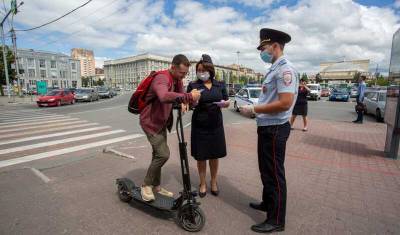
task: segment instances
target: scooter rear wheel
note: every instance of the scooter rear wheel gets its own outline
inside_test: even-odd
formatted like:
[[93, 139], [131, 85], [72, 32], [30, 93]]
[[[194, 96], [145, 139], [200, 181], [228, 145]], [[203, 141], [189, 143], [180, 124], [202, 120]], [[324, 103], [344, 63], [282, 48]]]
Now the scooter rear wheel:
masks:
[[205, 216], [203, 212], [200, 207], [186, 204], [178, 211], [178, 222], [181, 227], [185, 230], [191, 232], [197, 232], [201, 230], [205, 224]]

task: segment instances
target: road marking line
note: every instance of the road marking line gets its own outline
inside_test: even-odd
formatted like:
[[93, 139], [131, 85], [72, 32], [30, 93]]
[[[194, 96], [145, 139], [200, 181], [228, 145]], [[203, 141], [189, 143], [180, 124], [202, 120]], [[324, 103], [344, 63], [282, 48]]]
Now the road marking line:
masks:
[[0, 135], [0, 139], [4, 139], [5, 138], [22, 136], [30, 134], [36, 134], [46, 132], [63, 130], [75, 128], [91, 126], [96, 125], [98, 125], [98, 123], [86, 123], [86, 124], [71, 126], [66, 126], [58, 128], [53, 128], [50, 130], [38, 130], [21, 133], [17, 133], [9, 134], [3, 135], [5, 134]]
[[16, 121], [33, 120], [37, 120], [50, 118], [57, 117], [66, 117], [62, 115], [48, 115], [50, 116], [42, 115], [44, 116], [36, 117], [19, 118], [2, 119], [0, 119], [0, 122], [4, 123], [8, 121]]
[[64, 119], [53, 120], [47, 121], [43, 121], [33, 122], [18, 124], [8, 125], [0, 126], [0, 131], [3, 128], [19, 127], [24, 126], [41, 125], [39, 124], [53, 123], [65, 121], [70, 121], [79, 120], [79, 118], [66, 118]]
[[123, 106], [127, 107], [127, 105], [119, 105], [121, 106], [116, 106], [107, 108], [92, 110], [83, 111], [79, 112], [74, 112], [68, 113], [69, 115], [74, 114], [78, 114], [90, 112], [95, 112], [104, 110], [113, 109], [121, 107], [125, 107]]
[[[19, 121], [11, 122], [1, 123], [0, 121], [0, 126], [6, 126], [4, 125], [14, 124], [25, 123], [38, 122], [42, 120], [25, 120], [23, 121]], [[62, 119], [67, 118], [72, 118], [68, 116], [63, 116], [65, 117], [55, 117], [47, 118], [46, 120]]]
[[0, 145], [10, 144], [15, 143], [24, 142], [34, 140], [43, 139], [48, 138], [61, 136], [66, 135], [75, 134], [84, 132], [88, 132], [92, 131], [106, 129], [111, 127], [109, 126], [101, 126], [99, 127], [89, 128], [71, 131], [62, 132], [51, 134], [44, 135], [38, 136], [28, 137], [19, 139], [11, 140], [0, 142]]
[[95, 142], [78, 146], [51, 151], [47, 152], [30, 155], [18, 158], [1, 161], [0, 162], [0, 168], [9, 166], [23, 163], [32, 161], [61, 155], [78, 151], [97, 147], [115, 143], [124, 141], [137, 138], [144, 136], [143, 134], [131, 134], [133, 135], [129, 135], [102, 141]]
[[48, 177], [39, 170], [35, 168], [30, 168], [33, 173], [38, 177], [45, 183], [47, 183], [51, 180]]
[[5, 154], [24, 151], [38, 148], [50, 146], [60, 144], [73, 142], [77, 141], [90, 139], [109, 135], [125, 132], [125, 130], [113, 130], [111, 131], [98, 133], [87, 135], [82, 136], [74, 137], [58, 140], [40, 143], [16, 147], [5, 149], [0, 150], [0, 155]]
[[67, 122], [61, 123], [57, 123], [53, 124], [43, 125], [34, 126], [26, 127], [11, 129], [0, 130], [0, 133], [16, 132], [19, 131], [35, 129], [40, 128], [45, 128], [61, 126], [69, 125], [74, 124], [86, 123], [88, 121], [84, 120], [79, 121]]
[[135, 160], [137, 159], [133, 156], [119, 151], [113, 149], [109, 147], [105, 147], [103, 150], [103, 153], [112, 153], [118, 156], [134, 160]]

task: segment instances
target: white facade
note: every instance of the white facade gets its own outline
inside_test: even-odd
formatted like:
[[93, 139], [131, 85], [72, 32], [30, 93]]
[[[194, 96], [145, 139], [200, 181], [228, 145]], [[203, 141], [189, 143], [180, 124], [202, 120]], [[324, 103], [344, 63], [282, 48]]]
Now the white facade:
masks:
[[156, 71], [161, 70], [168, 69], [171, 65], [172, 58], [170, 58], [149, 54], [142, 54], [140, 55], [124, 58], [113, 60], [104, 61], [104, 69], [105, 81], [108, 85], [112, 87], [131, 88], [131, 89], [137, 87], [141, 80], [148, 76], [151, 71]]
[[48, 87], [65, 88], [77, 87], [77, 88], [81, 87], [80, 68], [80, 64], [79, 60], [72, 59], [71, 57], [61, 53], [48, 52], [44, 51], [35, 51], [31, 49], [18, 49], [18, 57], [20, 73], [20, 82], [23, 88], [36, 88], [36, 81], [46, 81]]

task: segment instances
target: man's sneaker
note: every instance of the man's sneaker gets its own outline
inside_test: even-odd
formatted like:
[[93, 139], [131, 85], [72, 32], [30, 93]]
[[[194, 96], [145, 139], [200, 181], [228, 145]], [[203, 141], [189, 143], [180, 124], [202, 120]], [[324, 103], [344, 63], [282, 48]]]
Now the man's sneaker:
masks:
[[155, 197], [153, 193], [152, 186], [142, 186], [141, 189], [141, 195], [143, 200], [148, 202], [151, 201], [155, 200]]
[[173, 197], [173, 193], [168, 191], [165, 189], [161, 187], [159, 191], [156, 192], [158, 193], [165, 196], [169, 197]]

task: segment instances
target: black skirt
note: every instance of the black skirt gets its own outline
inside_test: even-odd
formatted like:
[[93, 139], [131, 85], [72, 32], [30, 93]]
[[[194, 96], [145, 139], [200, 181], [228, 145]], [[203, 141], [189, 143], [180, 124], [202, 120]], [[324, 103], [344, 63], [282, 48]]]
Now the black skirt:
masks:
[[306, 103], [304, 104], [296, 104], [294, 107], [292, 114], [295, 115], [307, 116], [308, 110], [308, 104]]

